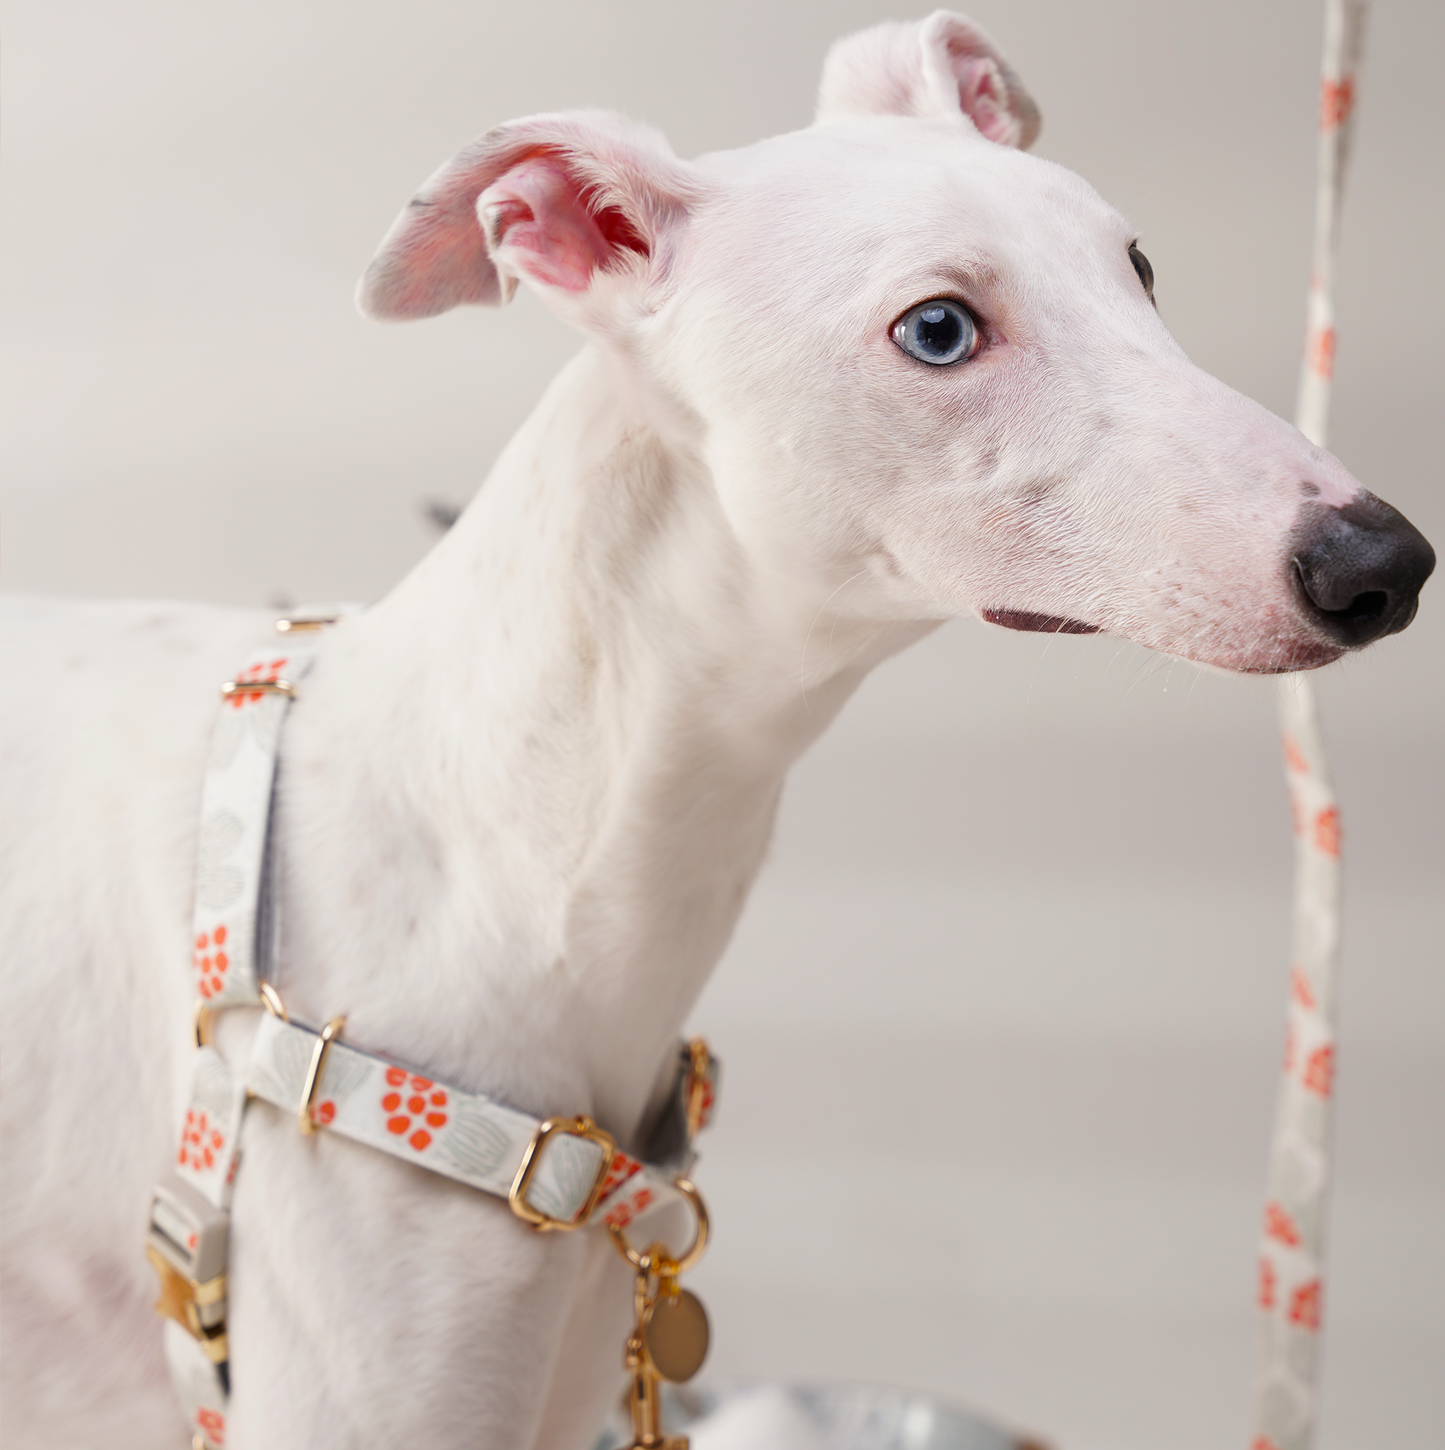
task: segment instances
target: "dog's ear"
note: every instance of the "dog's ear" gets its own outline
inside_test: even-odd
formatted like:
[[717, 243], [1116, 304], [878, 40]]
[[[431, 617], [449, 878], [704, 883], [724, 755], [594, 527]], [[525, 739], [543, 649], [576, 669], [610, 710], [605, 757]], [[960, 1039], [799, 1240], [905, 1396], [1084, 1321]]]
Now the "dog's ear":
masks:
[[962, 16], [939, 10], [922, 22], [885, 24], [836, 42], [825, 61], [816, 119], [822, 124], [859, 115], [891, 114], [924, 117], [965, 117], [989, 140], [1025, 149], [1035, 141], [1041, 126], [1040, 111], [996, 46], [980, 28]]
[[426, 182], [389, 231], [358, 287], [358, 306], [367, 316], [385, 321], [433, 316], [461, 304], [498, 305], [510, 299], [518, 280], [525, 280], [563, 304], [589, 292], [601, 277], [623, 278], [643, 274], [666, 232], [690, 206], [695, 186], [660, 135], [604, 112], [532, 117], [500, 127], [470, 145]]

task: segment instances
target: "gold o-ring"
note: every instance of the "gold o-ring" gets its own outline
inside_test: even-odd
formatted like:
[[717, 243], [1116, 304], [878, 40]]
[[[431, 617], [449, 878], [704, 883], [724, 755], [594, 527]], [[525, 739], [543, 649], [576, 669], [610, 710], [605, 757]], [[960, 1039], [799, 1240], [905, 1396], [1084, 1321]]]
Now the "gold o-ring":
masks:
[[[696, 1217], [696, 1228], [694, 1240], [685, 1253], [677, 1258], [674, 1272], [679, 1275], [693, 1268], [705, 1252], [709, 1236], [709, 1219], [706, 1207], [696, 1186], [686, 1178], [678, 1178], [673, 1185], [693, 1209]], [[652, 1270], [656, 1268], [650, 1253], [640, 1253], [631, 1246], [623, 1228], [609, 1224], [608, 1229], [617, 1250], [637, 1271]]]

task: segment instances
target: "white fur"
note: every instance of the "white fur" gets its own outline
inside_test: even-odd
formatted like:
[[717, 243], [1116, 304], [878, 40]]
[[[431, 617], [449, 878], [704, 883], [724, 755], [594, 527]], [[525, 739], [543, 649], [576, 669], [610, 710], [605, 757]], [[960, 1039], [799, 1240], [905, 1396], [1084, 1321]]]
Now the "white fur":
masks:
[[[408, 315], [503, 296], [519, 277], [586, 333], [590, 345], [559, 376], [454, 530], [389, 597], [329, 637], [287, 727], [276, 827], [284, 940], [279, 987], [303, 1021], [346, 1013], [348, 1040], [539, 1114], [589, 1112], [626, 1139], [642, 1116], [669, 1045], [727, 941], [765, 849], [785, 773], [872, 666], [950, 617], [993, 607], [1080, 619], [1160, 650], [1235, 670], [1273, 670], [1334, 657], [1290, 597], [1283, 544], [1309, 481], [1333, 504], [1358, 491], [1339, 463], [1186, 361], [1146, 299], [1126, 254], [1130, 227], [1074, 175], [979, 134], [1028, 141], [1038, 115], [986, 37], [940, 20], [847, 42], [831, 59], [824, 125], [686, 164], [641, 129], [595, 115], [535, 118], [487, 138], [431, 183], [440, 202], [404, 221], [367, 285], [373, 310]], [[6, 1443], [122, 1447], [184, 1443], [162, 1364], [141, 1240], [149, 1187], [168, 1163], [185, 1077], [190, 1028], [189, 912], [200, 779], [220, 682], [269, 629], [267, 618], [186, 605], [20, 606], [6, 613], [5, 1023]], [[264, 1104], [249, 1113], [233, 1213], [233, 1450], [349, 1445], [582, 1448], [619, 1387], [628, 1277], [599, 1232], [538, 1237], [496, 1201], [325, 1133], [307, 1141]], [[891, 321], [939, 292], [963, 296], [987, 323], [987, 347], [966, 365], [930, 370], [890, 341]], [[583, 206], [618, 208], [647, 250], [600, 247]], [[237, 1010], [221, 1021], [221, 1048], [240, 1061], [255, 1014]]]

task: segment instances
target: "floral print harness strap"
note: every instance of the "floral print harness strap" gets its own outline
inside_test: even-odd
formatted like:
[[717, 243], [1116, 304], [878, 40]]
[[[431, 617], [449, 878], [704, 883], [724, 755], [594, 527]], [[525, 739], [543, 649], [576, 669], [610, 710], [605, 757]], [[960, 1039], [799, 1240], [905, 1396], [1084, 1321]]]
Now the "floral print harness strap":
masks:
[[[145, 1249], [159, 1276], [167, 1361], [193, 1433], [193, 1450], [224, 1450], [230, 1370], [226, 1330], [226, 1269], [229, 1210], [243, 1116], [252, 1097], [296, 1115], [302, 1132], [331, 1131], [507, 1200], [515, 1213], [540, 1230], [568, 1230], [600, 1221], [620, 1229], [682, 1197], [674, 1183], [694, 1162], [693, 1139], [710, 1120], [720, 1068], [700, 1040], [680, 1045], [673, 1090], [647, 1133], [648, 1164], [619, 1151], [610, 1136], [584, 1117], [542, 1120], [350, 1046], [340, 1040], [341, 1018], [318, 1030], [292, 1021], [260, 970], [268, 955], [267, 839], [279, 742], [287, 708], [308, 670], [320, 635], [340, 614], [316, 611], [278, 621], [278, 643], [256, 651], [235, 679], [226, 683], [202, 797], [192, 949], [197, 988], [197, 1049], [189, 1101], [172, 1170], [154, 1190]], [[236, 1074], [209, 1042], [210, 1017], [218, 1008], [266, 1006], [246, 1070]]]

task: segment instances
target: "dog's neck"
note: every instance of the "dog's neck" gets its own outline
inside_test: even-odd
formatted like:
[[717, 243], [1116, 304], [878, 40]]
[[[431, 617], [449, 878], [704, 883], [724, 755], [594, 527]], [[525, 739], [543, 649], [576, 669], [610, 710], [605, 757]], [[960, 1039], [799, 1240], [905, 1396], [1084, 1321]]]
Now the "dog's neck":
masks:
[[283, 934], [280, 983], [313, 1020], [346, 1011], [349, 1038], [538, 1112], [585, 1111], [626, 1134], [641, 1115], [660, 1063], [727, 941], [766, 847], [785, 772], [875, 663], [919, 636], [920, 626], [863, 624], [829, 612], [827, 597], [756, 564], [727, 525], [705, 465], [685, 447], [664, 443], [638, 403], [624, 400], [605, 355], [589, 349], [566, 369], [500, 459], [475, 502], [429, 558], [388, 599], [332, 636], [288, 728], [279, 819]]

